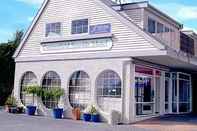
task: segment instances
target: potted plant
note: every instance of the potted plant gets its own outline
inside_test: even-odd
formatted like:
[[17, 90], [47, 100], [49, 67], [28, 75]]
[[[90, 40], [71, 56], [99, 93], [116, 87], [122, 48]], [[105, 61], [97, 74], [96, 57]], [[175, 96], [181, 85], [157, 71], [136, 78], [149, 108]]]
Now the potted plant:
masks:
[[84, 111], [83, 116], [84, 121], [91, 121], [91, 114], [89, 112], [85, 112]]
[[17, 113], [20, 113], [18, 114], [23, 113], [24, 113], [24, 107], [20, 106], [21, 107], [17, 107]]
[[[60, 88], [53, 88], [49, 90], [45, 90], [44, 92], [46, 93], [44, 93], [46, 97], [49, 97], [53, 99], [58, 103], [59, 99], [60, 99], [60, 97], [64, 95], [64, 90]], [[59, 104], [57, 104], [55, 108], [53, 110], [53, 117], [56, 119], [61, 119], [63, 114], [63, 108], [59, 108], [58, 105]]]
[[91, 106], [90, 112], [91, 116], [91, 121], [94, 122], [99, 122], [100, 121], [100, 117], [98, 111], [96, 110], [95, 106]]
[[29, 105], [26, 107], [27, 109], [26, 113], [29, 115], [35, 115], [35, 114], [37, 107], [34, 105], [35, 101], [35, 95], [40, 96], [41, 96], [42, 92], [42, 88], [40, 86], [36, 85], [31, 85], [33, 86], [26, 86], [28, 87], [24, 88], [24, 91], [28, 94], [32, 94], [33, 96], [33, 100], [32, 105]]
[[17, 109], [16, 100], [14, 97], [9, 96], [6, 101], [5, 104], [5, 111], [9, 113], [17, 113]]
[[72, 115], [74, 120], [80, 120], [81, 114], [80, 108], [74, 108], [72, 111]]
[[93, 106], [88, 106], [88, 109], [87, 107], [83, 114], [83, 120], [86, 121], [91, 121], [91, 107]]

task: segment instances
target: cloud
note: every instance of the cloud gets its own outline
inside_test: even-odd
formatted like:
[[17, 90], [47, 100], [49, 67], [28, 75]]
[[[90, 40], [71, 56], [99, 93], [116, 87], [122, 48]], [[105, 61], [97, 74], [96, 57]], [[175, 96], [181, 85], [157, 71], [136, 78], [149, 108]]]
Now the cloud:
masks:
[[35, 18], [31, 16], [26, 19], [30, 22]]
[[27, 4], [36, 5], [41, 5], [44, 0], [17, 0], [15, 1], [22, 2]]
[[178, 20], [182, 21], [197, 20], [197, 6], [186, 5], [175, 3], [165, 3], [167, 4], [161, 3], [163, 4], [155, 4], [157, 8], [158, 6], [160, 9], [168, 14], [173, 17], [178, 19]]
[[187, 6], [183, 6], [178, 12], [178, 14], [177, 12], [178, 17], [188, 20], [193, 19], [197, 19], [197, 6], [189, 6], [191, 7]]

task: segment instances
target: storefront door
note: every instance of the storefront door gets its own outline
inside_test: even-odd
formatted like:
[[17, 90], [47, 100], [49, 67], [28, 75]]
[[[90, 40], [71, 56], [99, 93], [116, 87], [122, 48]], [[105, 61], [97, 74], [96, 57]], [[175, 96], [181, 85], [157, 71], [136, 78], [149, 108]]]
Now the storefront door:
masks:
[[173, 73], [173, 78], [172, 83], [173, 81], [172, 92], [172, 112], [178, 114], [183, 113], [187, 113], [191, 112], [191, 103], [192, 105], [191, 98], [191, 76], [187, 74], [183, 73]]
[[135, 90], [136, 108], [136, 114], [137, 116], [144, 115], [150, 115], [154, 114], [155, 99], [154, 98], [154, 74], [152, 69], [144, 67], [138, 66], [136, 66], [135, 81]]

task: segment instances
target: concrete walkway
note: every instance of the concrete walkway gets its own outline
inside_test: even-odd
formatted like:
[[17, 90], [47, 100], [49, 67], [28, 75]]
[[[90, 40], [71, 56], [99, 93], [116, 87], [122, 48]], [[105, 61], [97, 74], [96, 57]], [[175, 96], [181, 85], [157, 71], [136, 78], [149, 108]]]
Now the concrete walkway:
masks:
[[168, 131], [197, 131], [197, 116], [189, 115], [165, 115], [160, 117], [154, 118], [140, 122], [137, 123], [132, 126], [143, 128], [155, 130]]
[[55, 120], [52, 118], [43, 117], [37, 116], [28, 116], [24, 114], [20, 115], [16, 114], [9, 114], [4, 112], [0, 112], [0, 131], [152, 131], [150, 130], [142, 129], [139, 127], [134, 127], [130, 125], [126, 125], [112, 126], [102, 123], [91, 123], [80, 121], [66, 120], [68, 119], [59, 120]]
[[182, 127], [179, 125], [164, 125], [156, 124], [141, 123], [130, 125], [120, 125], [112, 126], [102, 123], [89, 123], [81, 121], [65, 120], [67, 119], [59, 120], [55, 120], [52, 118], [43, 117], [37, 116], [28, 116], [24, 114], [20, 115], [10, 114], [4, 112], [0, 112], [0, 131], [197, 131], [197, 126], [185, 125]]

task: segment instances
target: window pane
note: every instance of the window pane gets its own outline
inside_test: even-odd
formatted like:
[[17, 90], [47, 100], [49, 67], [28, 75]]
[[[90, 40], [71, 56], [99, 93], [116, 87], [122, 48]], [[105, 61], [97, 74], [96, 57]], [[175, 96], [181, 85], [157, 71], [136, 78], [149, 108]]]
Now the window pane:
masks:
[[165, 32], [170, 32], [170, 29], [167, 27], [165, 27]]
[[[42, 88], [47, 89], [45, 90], [50, 90], [52, 88], [61, 88], [61, 81], [59, 76], [56, 72], [50, 71], [51, 72], [47, 72], [44, 77], [42, 84]], [[42, 99], [43, 103], [46, 107], [47, 108], [51, 109], [56, 107], [58, 106], [58, 102], [52, 98], [47, 98], [43, 96]]]
[[24, 93], [24, 88], [26, 88], [28, 86], [37, 85], [37, 79], [34, 73], [32, 72], [26, 72], [22, 78], [21, 83], [21, 88], [20, 97], [21, 101], [24, 105], [33, 104], [34, 104], [33, 101], [33, 96], [28, 94], [27, 95], [25, 91]]
[[113, 98], [121, 98], [121, 80], [118, 74], [115, 72], [111, 70], [107, 70], [98, 75], [96, 82], [97, 94], [97, 98], [98, 104], [102, 110], [106, 111], [106, 112], [110, 111], [111, 106], [113, 106], [113, 104], [117, 104], [116, 101], [113, 101]]
[[155, 20], [154, 20], [150, 18], [148, 20], [148, 32], [151, 33], [155, 33], [156, 29], [156, 24]]
[[159, 23], [157, 23], [157, 33], [161, 33], [164, 32], [163, 29], [163, 24]]
[[72, 21], [72, 34], [76, 34], [87, 33], [88, 31], [88, 19], [81, 19], [83, 20], [78, 20]]
[[89, 100], [90, 102], [91, 91], [90, 86], [90, 82], [88, 74], [82, 71], [78, 71], [74, 73], [71, 77], [69, 84], [69, 99], [70, 103], [73, 108], [81, 108], [79, 109], [83, 110], [87, 107]]
[[[116, 73], [112, 71], [106, 71], [102, 73], [101, 73], [98, 78], [97, 81], [97, 89], [99, 93], [103, 93], [104, 94], [99, 94], [99, 97], [103, 96], [104, 97], [121, 97], [121, 82], [120, 78], [117, 73]], [[102, 88], [103, 92], [100, 91]]]
[[53, 34], [57, 35], [60, 35], [61, 33], [61, 23], [59, 22], [55, 23], [52, 23], [46, 24], [46, 37], [50, 35], [55, 35]]

